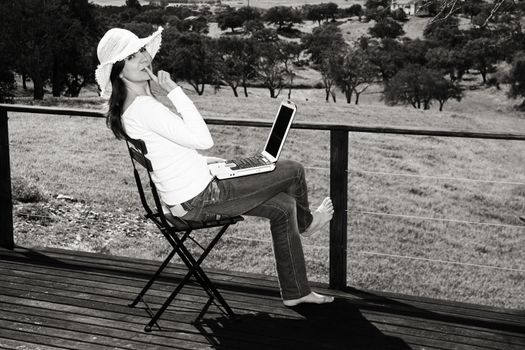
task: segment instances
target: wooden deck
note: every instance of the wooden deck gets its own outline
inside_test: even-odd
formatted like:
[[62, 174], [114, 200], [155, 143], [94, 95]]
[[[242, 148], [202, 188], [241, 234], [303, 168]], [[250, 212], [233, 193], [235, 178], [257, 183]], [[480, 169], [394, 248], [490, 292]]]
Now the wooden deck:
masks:
[[[213, 305], [199, 324], [191, 324], [206, 301], [204, 293], [195, 285], [187, 286], [160, 320], [161, 329], [146, 334], [143, 329], [149, 318], [141, 305], [133, 309], [127, 306], [157, 266], [157, 262], [54, 249], [33, 250], [21, 248], [11, 251], [0, 248], [0, 348], [11, 349], [200, 349], [212, 348], [231, 349], [487, 349], [525, 349], [525, 311], [499, 309], [476, 305], [381, 293], [373, 293], [350, 289], [345, 293], [315, 288], [338, 297], [332, 305], [309, 305], [292, 308], [284, 307], [280, 301], [276, 279], [258, 275], [208, 270], [210, 276], [239, 317], [237, 321], [228, 320]], [[150, 292], [149, 304], [159, 304], [167, 295], [184, 271], [180, 266], [172, 265], [165, 276]]]

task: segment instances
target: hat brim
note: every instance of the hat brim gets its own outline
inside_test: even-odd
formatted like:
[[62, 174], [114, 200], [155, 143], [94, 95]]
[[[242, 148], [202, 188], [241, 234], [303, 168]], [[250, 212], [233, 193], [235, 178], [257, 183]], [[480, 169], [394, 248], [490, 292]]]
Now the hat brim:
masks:
[[99, 64], [95, 72], [95, 78], [101, 90], [100, 96], [104, 98], [110, 98], [112, 89], [110, 78], [112, 68], [114, 63], [123, 60], [130, 55], [139, 51], [143, 46], [153, 59], [159, 51], [161, 44], [161, 34], [164, 28], [159, 27], [153, 34], [145, 38], [138, 39], [126, 47], [121, 53], [110, 60]]

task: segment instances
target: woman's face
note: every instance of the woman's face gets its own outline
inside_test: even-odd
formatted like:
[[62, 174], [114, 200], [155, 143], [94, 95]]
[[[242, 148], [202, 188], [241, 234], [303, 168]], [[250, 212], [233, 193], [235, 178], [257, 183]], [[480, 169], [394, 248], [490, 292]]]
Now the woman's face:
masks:
[[152, 59], [150, 55], [144, 47], [137, 52], [128, 56], [125, 60], [125, 64], [122, 73], [122, 77], [127, 81], [133, 83], [142, 83], [147, 81], [151, 78], [144, 68], [150, 67]]

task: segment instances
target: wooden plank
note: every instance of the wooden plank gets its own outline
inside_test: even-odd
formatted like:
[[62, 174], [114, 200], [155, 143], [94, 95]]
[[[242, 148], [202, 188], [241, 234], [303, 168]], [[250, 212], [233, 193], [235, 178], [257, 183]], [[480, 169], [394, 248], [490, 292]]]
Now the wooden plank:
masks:
[[388, 300], [400, 302], [416, 302], [421, 304], [438, 305], [444, 305], [456, 308], [474, 310], [480, 310], [517, 316], [525, 319], [525, 315], [522, 310], [512, 309], [493, 306], [470, 303], [458, 301], [439, 299], [429, 297], [409, 295], [383, 291], [379, 291], [360, 289], [361, 290], [349, 287], [345, 290], [347, 294], [353, 295], [361, 299], [372, 301], [381, 299], [384, 300]]
[[[149, 336], [147, 333], [141, 340], [135, 337], [136, 334], [143, 334], [142, 329], [134, 329], [124, 330], [109, 326], [104, 326], [79, 322], [73, 317], [67, 318], [55, 318], [40, 314], [32, 314], [3, 310], [0, 316], [0, 323], [3, 320], [17, 324], [23, 324], [25, 328], [34, 326], [39, 327], [36, 331], [40, 334], [45, 334], [58, 335], [63, 338], [92, 343], [115, 348], [123, 348], [168, 350], [174, 348], [170, 345], [166, 345], [166, 342], [160, 342], [156, 341], [155, 336]], [[208, 346], [206, 339], [195, 332], [191, 335], [194, 341], [184, 341], [180, 339], [175, 342], [174, 347], [179, 349], [198, 349]], [[203, 341], [198, 341], [200, 337]]]
[[[352, 325], [350, 324], [346, 324], [345, 327], [349, 327]], [[397, 332], [396, 335], [398, 334]], [[353, 327], [352, 326], [352, 328], [353, 328]], [[428, 344], [427, 343], [427, 345], [428, 345]]]
[[[157, 261], [147, 261], [139, 260], [135, 263], [131, 261], [126, 261], [110, 260], [107, 256], [100, 254], [89, 257], [75, 257], [69, 254], [67, 257], [56, 255], [54, 252], [37, 254], [31, 253], [31, 257], [26, 257], [16, 253], [18, 252], [0, 251], [0, 256], [13, 261], [27, 261], [34, 264], [38, 263], [47, 266], [51, 266], [66, 267], [71, 269], [76, 268], [81, 268], [91, 271], [103, 271], [105, 270], [126, 275], [145, 278], [151, 276], [161, 262]], [[258, 291], [262, 293], [265, 287], [269, 293], [278, 295], [277, 288], [278, 284], [275, 278], [273, 283], [258, 280], [255, 275], [243, 281], [242, 286], [237, 283], [231, 283], [237, 277], [230, 273], [223, 272], [216, 275], [213, 273], [213, 279], [218, 287], [230, 287], [232, 286], [250, 288], [255, 287]], [[187, 270], [182, 264], [170, 264], [166, 270], [166, 275], [170, 275], [171, 272], [181, 275], [185, 274]], [[211, 268], [205, 268], [205, 271], [211, 271]], [[100, 260], [100, 265], [97, 264]]]
[[[461, 309], [461, 314], [468, 314], [470, 310], [475, 311], [492, 312], [496, 314], [502, 314], [516, 316], [525, 320], [525, 316], [522, 311], [468, 303], [436, 299], [425, 297], [405, 295], [387, 292], [364, 290], [358, 290], [354, 288], [347, 288], [345, 292], [341, 292], [327, 289], [325, 284], [317, 283], [310, 284], [324, 293], [347, 298], [354, 298], [357, 300], [365, 300], [373, 303], [376, 301], [389, 304], [401, 303], [408, 306], [412, 303], [417, 303], [417, 307], [428, 309], [432, 309], [435, 304], [453, 309]], [[232, 282], [237, 285], [247, 285], [256, 287], [260, 294], [268, 292], [268, 295], [278, 296], [276, 277], [256, 274], [258, 275], [243, 272], [218, 270], [211, 268], [206, 268], [207, 271], [214, 281], [225, 281]], [[135, 261], [136, 265], [145, 266], [150, 266], [153, 271], [161, 262], [155, 261], [115, 256], [111, 256], [94, 253], [72, 251], [55, 248], [45, 248], [41, 253], [45, 254], [49, 251], [70, 256], [77, 254], [91, 259], [88, 261], [96, 261], [107, 258], [109, 265], [119, 265], [119, 261], [126, 261], [132, 263]], [[173, 264], [169, 267], [182, 275], [186, 269], [181, 266]], [[0, 257], [3, 252], [0, 249]], [[225, 288], [229, 284], [224, 284]]]
[[[405, 295], [387, 292], [366, 290], [358, 290], [354, 288], [347, 288], [344, 293], [327, 289], [325, 284], [319, 283], [310, 283], [323, 292], [342, 297], [371, 301], [377, 300], [384, 302], [416, 302], [420, 305], [439, 305], [468, 310], [479, 310], [516, 316], [523, 318], [525, 321], [525, 316], [522, 311], [468, 303], [436, 299], [425, 297]], [[213, 279], [233, 282], [240, 285], [248, 284], [261, 288], [270, 287], [269, 291], [277, 291], [277, 279], [273, 276], [269, 276], [235, 271], [227, 271], [208, 268], [206, 270]], [[90, 261], [96, 261], [106, 258], [108, 259], [108, 264], [119, 265], [120, 261], [134, 262], [138, 265], [143, 266], [149, 266], [153, 269], [160, 264], [160, 262], [148, 260], [98, 254], [94, 253], [70, 251], [56, 248], [45, 248], [44, 253], [48, 250], [58, 254], [62, 253], [71, 255], [78, 254], [90, 259]], [[182, 274], [186, 270], [180, 265], [173, 264], [169, 266]], [[0, 256], [3, 254], [0, 249]]]
[[34, 329], [38, 329], [38, 326], [33, 327], [22, 324], [15, 324], [11, 322], [0, 320], [1, 336], [12, 340], [31, 343], [40, 344], [47, 346], [63, 348], [73, 350], [109, 350], [113, 348], [92, 343], [86, 343], [61, 337], [61, 333], [54, 331], [55, 335], [46, 334], [42, 334], [42, 332], [34, 331]]
[[[413, 332], [414, 325], [421, 325], [421, 320], [415, 319], [412, 325], [403, 324], [403, 327], [408, 327], [408, 331], [406, 330], [399, 331], [399, 320], [396, 320], [391, 324], [392, 321], [385, 322], [384, 316], [382, 320], [383, 327], [380, 327], [381, 330], [388, 334], [393, 334], [397, 335], [402, 334], [409, 336], [414, 336], [409, 333]], [[451, 340], [458, 342], [462, 341], [465, 343], [472, 345], [478, 345], [482, 344], [486, 345], [491, 343], [491, 341], [475, 339], [471, 339], [470, 340], [471, 336], [466, 337], [467, 340], [464, 340], [466, 334], [456, 334], [449, 332], [445, 333], [441, 331], [438, 333], [442, 333], [446, 335], [438, 334], [438, 338], [442, 338], [443, 341], [447, 340]], [[418, 336], [421, 338], [422, 334], [429, 333], [431, 334], [434, 333], [434, 326], [430, 324], [430, 328], [426, 329], [422, 329], [421, 327], [417, 327]], [[499, 345], [495, 345], [493, 348], [497, 349]], [[508, 346], [509, 349], [517, 347]], [[429, 339], [433, 339], [430, 336]]]
[[[74, 303], [90, 307], [96, 307], [95, 314], [114, 307], [115, 318], [123, 317], [138, 317], [136, 310], [125, 308], [124, 315], [121, 300], [135, 288], [133, 285], [141, 282], [139, 278], [129, 278], [124, 275], [115, 275], [105, 269], [86, 273], [81, 270], [68, 271], [69, 276], [63, 276], [68, 270], [63, 267], [50, 269], [51, 274], [46, 274], [45, 266], [14, 262], [0, 261], [0, 268], [3, 281], [9, 284], [9, 277], [15, 289], [6, 288], [4, 294], [10, 294], [14, 300], [47, 300], [51, 302], [61, 301], [66, 304]], [[367, 302], [352, 298], [349, 305], [358, 310], [363, 316], [383, 333], [402, 339], [415, 347], [437, 347], [451, 336], [453, 341], [446, 346], [452, 346], [456, 343], [476, 347], [481, 344], [485, 347], [496, 347], [501, 340], [510, 349], [516, 346], [523, 347], [523, 336], [508, 334], [500, 330], [493, 331], [475, 326], [449, 323], [425, 317], [421, 318], [392, 312], [393, 305], [381, 306], [372, 304], [372, 308], [367, 308]], [[196, 302], [201, 305], [204, 299], [197, 295], [198, 288], [191, 287], [190, 295], [184, 295], [183, 303]], [[174, 317], [178, 322], [189, 322], [190, 315], [196, 309], [190, 309], [183, 312], [169, 313], [170, 318]], [[357, 314], [342, 320], [358, 329], [367, 330], [366, 323], [361, 322]], [[251, 329], [243, 329], [249, 333], [239, 333], [245, 337], [260, 338], [262, 334], [250, 335]], [[250, 294], [246, 302], [256, 304], [257, 298]], [[256, 332], [271, 332], [270, 326], [266, 326]], [[297, 316], [286, 322], [295, 322], [302, 321]], [[154, 291], [160, 296], [164, 292], [163, 287]], [[323, 329], [331, 323], [325, 321], [322, 327], [324, 333], [329, 332]], [[111, 284], [111, 276], [117, 283], [116, 287]], [[77, 298], [66, 297], [62, 294], [79, 296]], [[304, 331], [302, 327], [298, 327], [298, 332]], [[3, 296], [1, 302], [10, 297]], [[279, 305], [279, 309], [290, 310]], [[294, 317], [285, 314], [285, 318]], [[234, 292], [240, 296], [244, 293]], [[100, 280], [101, 276], [108, 280]], [[46, 279], [50, 275], [51, 281]], [[210, 330], [217, 326], [212, 325]], [[92, 303], [98, 299], [97, 304]], [[141, 323], [136, 323], [139, 328]], [[345, 340], [340, 340], [344, 345]], [[277, 298], [274, 302], [279, 302]]]
[[[478, 307], [482, 310], [468, 309], [461, 309], [457, 306], [451, 307], [443, 303], [439, 303], [435, 305], [432, 303], [427, 305], [426, 303], [421, 304], [419, 301], [407, 302], [400, 302], [372, 294], [361, 293], [367, 302], [365, 306], [371, 308], [389, 308], [394, 312], [398, 312], [397, 311], [406, 313], [415, 312], [419, 312], [422, 316], [430, 310], [437, 312], [459, 317], [466, 317], [466, 316], [481, 320], [492, 320], [508, 322], [520, 325], [523, 324], [524, 315], [516, 315], [512, 313], [510, 315], [491, 312], [491, 310], [487, 311], [480, 306]], [[217, 283], [221, 290], [236, 284], [232, 276], [228, 284]], [[133, 264], [127, 266], [134, 269]], [[214, 279], [213, 272], [209, 275]], [[118, 264], [112, 263], [115, 265], [120, 265]]]
[[0, 349], [19, 350], [62, 350], [67, 348], [52, 346], [48, 346], [41, 344], [35, 343], [31, 343], [27, 341], [23, 341], [4, 338], [0, 336]]
[[12, 201], [11, 182], [10, 159], [9, 144], [8, 121], [7, 111], [0, 108], [0, 246], [9, 249], [14, 249], [13, 226], [13, 210]]
[[[273, 347], [281, 348], [275, 344], [279, 344], [285, 348], [289, 348], [294, 345], [301, 344], [302, 340], [300, 339], [295, 339], [294, 333], [290, 333], [291, 338], [276, 339], [272, 334], [272, 330], [274, 327], [263, 329], [256, 328], [254, 333], [238, 331], [229, 328], [235, 323], [229, 323], [228, 329], [221, 329], [221, 338], [231, 344], [240, 344], [242, 349], [257, 347], [257, 345], [265, 344], [266, 348]], [[171, 317], [165, 321], [161, 321], [161, 325], [163, 328], [163, 332], [157, 332], [160, 334], [169, 334], [175, 332], [177, 334], [181, 334], [181, 332], [196, 332], [195, 328], [189, 325], [185, 325], [177, 323], [177, 317], [173, 318]], [[109, 313], [108, 309], [98, 311], [95, 314], [102, 318], [107, 319]], [[213, 329], [207, 327], [204, 323], [204, 327], [207, 332], [213, 333]], [[221, 325], [228, 320], [220, 320]], [[177, 328], [171, 328], [174, 323]], [[218, 322], [214, 326], [220, 326]], [[131, 329], [135, 330], [136, 328], [132, 326]], [[60, 304], [56, 306], [60, 307]]]
[[[5, 281], [6, 284], [10, 282], [15, 282], [16, 276], [28, 279], [24, 282], [33, 285], [46, 285], [50, 288], [60, 288], [61, 284], [68, 283], [64, 287], [70, 290], [74, 289], [80, 292], [93, 289], [95, 294], [102, 292], [106, 289], [106, 293], [110, 295], [120, 292], [121, 297], [128, 301], [133, 300], [145, 283], [145, 280], [138, 280], [133, 283], [133, 287], [125, 287], [130, 284], [126, 281], [121, 285], [115, 277], [107, 276], [92, 276], [88, 274], [81, 275], [67, 275], [68, 280], [64, 280], [66, 272], [62, 272], [58, 271], [52, 274], [47, 273], [43, 282], [41, 279], [40, 270], [36, 271], [17, 271], [11, 270], [6, 272], [3, 268], [0, 268], [0, 281]], [[277, 313], [281, 313], [287, 310], [282, 307], [281, 298], [271, 298], [236, 292], [231, 292], [222, 290], [221, 292], [232, 306], [250, 311], [255, 308], [259, 311]], [[154, 284], [153, 288], [149, 291], [146, 297], [149, 302], [158, 303], [162, 302], [173, 289], [175, 285], [174, 283], [161, 283]], [[181, 296], [177, 298], [182, 301], [199, 301], [203, 303], [207, 301], [207, 297], [197, 284], [184, 287]], [[118, 287], [115, 283], [119, 283]]]

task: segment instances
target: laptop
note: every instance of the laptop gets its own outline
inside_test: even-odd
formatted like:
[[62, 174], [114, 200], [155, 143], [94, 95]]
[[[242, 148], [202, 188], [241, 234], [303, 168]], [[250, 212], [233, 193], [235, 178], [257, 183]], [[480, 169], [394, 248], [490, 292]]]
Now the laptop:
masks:
[[226, 179], [273, 171], [283, 147], [294, 117], [297, 107], [293, 102], [286, 100], [281, 103], [264, 148], [261, 153], [251, 157], [235, 160], [229, 160], [225, 162], [209, 164], [210, 173], [219, 179]]

